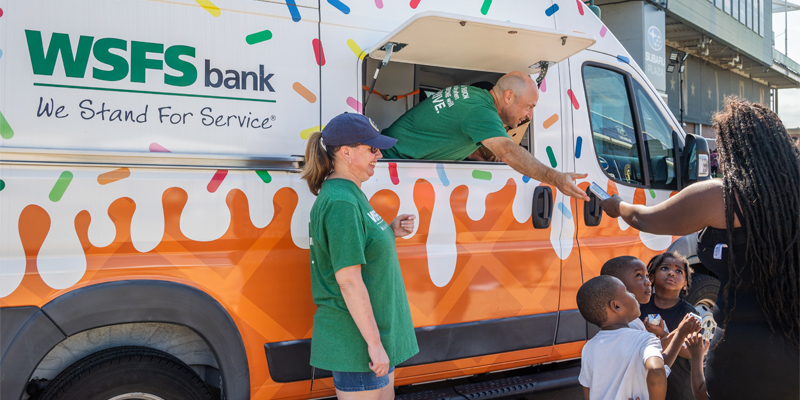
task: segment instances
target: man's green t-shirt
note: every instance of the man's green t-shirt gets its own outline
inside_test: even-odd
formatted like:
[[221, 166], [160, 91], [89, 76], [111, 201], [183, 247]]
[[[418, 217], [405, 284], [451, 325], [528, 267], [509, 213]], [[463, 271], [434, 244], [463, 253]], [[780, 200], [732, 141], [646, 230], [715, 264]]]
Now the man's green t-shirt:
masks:
[[487, 91], [476, 87], [458, 85], [447, 88], [424, 100], [401, 117], [381, 133], [399, 140], [393, 148], [381, 151], [386, 159], [415, 159], [461, 161], [478, 149], [481, 141], [493, 137], [508, 136], [496, 108], [491, 94]]
[[311, 263], [311, 278], [313, 301], [318, 306], [314, 316], [310, 364], [316, 367], [337, 372], [369, 372], [370, 359], [367, 345], [348, 310], [335, 277], [335, 272], [352, 265], [362, 265], [361, 272], [364, 283], [367, 289], [382, 343], [393, 367], [419, 352], [397, 253], [394, 234], [391, 228], [372, 208], [363, 192], [352, 181], [344, 179], [329, 179], [324, 182], [311, 211], [309, 228]]

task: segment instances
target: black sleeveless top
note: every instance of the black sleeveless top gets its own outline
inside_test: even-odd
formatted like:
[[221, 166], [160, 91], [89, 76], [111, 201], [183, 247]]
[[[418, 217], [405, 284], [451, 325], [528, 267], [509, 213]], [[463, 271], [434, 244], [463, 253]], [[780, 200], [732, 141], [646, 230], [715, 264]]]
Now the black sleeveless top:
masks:
[[[751, 285], [753, 264], [746, 259], [746, 232], [744, 228], [734, 228], [733, 241], [729, 243], [727, 230], [707, 227], [699, 235], [697, 252], [699, 260], [711, 271], [719, 277], [720, 287], [713, 313], [718, 326], [713, 338], [706, 363], [706, 388], [711, 399], [800, 399], [800, 357], [798, 349], [794, 348], [782, 332], [772, 332], [758, 300], [756, 290]], [[726, 297], [724, 289], [729, 281], [728, 259], [733, 254], [734, 266], [740, 277], [741, 286], [735, 289], [731, 287]], [[745, 220], [735, 198], [732, 205], [740, 221], [743, 225]]]

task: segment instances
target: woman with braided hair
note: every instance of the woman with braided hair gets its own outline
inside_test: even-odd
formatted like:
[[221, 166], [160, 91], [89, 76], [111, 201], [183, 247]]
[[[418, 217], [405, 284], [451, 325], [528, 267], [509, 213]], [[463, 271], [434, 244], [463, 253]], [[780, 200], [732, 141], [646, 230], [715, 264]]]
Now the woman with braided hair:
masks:
[[699, 231], [698, 256], [703, 264], [719, 277], [721, 286], [713, 313], [718, 326], [712, 341], [706, 365], [706, 389], [710, 399], [800, 399], [800, 278], [800, 151], [792, 142], [778, 116], [765, 106], [729, 96], [723, 110], [714, 116], [722, 179], [714, 179], [694, 184], [659, 205], [649, 207], [622, 202], [618, 195], [600, 203], [610, 217], [621, 217], [634, 228], [655, 234], [684, 235]]

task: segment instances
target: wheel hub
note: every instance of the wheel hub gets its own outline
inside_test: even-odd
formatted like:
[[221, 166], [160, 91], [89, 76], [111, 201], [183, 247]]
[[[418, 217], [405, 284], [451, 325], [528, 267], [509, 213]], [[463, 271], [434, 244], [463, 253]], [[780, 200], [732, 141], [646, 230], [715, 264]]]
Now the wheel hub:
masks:
[[701, 318], [701, 328], [700, 333], [703, 337], [705, 339], [709, 341], [713, 338], [717, 325], [717, 324], [713, 317], [713, 312], [714, 302], [706, 299], [699, 302], [695, 307], [697, 313]]
[[108, 400], [165, 400], [160, 397], [152, 394], [138, 392], [131, 392], [133, 393], [128, 393], [120, 395], [113, 397]]

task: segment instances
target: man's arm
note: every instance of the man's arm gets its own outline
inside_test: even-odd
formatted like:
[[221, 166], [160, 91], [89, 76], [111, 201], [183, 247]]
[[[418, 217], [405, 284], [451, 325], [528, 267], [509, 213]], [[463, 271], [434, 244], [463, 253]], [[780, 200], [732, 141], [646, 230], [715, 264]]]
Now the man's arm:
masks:
[[646, 371], [646, 379], [648, 390], [650, 400], [664, 400], [666, 395], [667, 387], [667, 379], [663, 361], [661, 357], [654, 356], [647, 359], [645, 363]]
[[520, 146], [516, 144], [509, 138], [500, 136], [483, 140], [481, 143], [494, 153], [498, 161], [502, 161], [517, 171], [533, 179], [555, 186], [564, 194], [580, 200], [589, 201], [589, 197], [573, 181], [577, 179], [587, 178], [588, 174], [564, 173], [555, 170], [543, 164], [530, 153]]
[[584, 400], [590, 400], [590, 389], [587, 387], [583, 387], [583, 390]]

